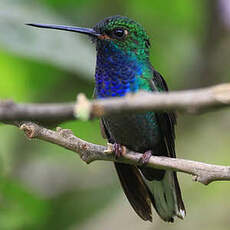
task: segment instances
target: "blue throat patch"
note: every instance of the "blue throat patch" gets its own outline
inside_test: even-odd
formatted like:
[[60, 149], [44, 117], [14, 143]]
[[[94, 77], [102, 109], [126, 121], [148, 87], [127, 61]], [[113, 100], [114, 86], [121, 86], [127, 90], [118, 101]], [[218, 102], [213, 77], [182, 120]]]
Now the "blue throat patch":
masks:
[[96, 71], [95, 75], [96, 87], [96, 97], [101, 98], [118, 96], [120, 97], [124, 95], [129, 92], [136, 92], [139, 88], [138, 84], [138, 80], [142, 73], [143, 65], [139, 63], [136, 57], [133, 57], [120, 50], [113, 46], [114, 47], [106, 47], [102, 50], [98, 50], [97, 56]]

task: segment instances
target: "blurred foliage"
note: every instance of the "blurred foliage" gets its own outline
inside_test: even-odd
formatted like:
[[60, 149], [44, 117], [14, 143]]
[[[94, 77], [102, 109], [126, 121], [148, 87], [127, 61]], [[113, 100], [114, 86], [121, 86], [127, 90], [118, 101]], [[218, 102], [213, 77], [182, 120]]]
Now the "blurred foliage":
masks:
[[[9, 98], [19, 102], [54, 102], [73, 101], [79, 92], [84, 92], [89, 98], [93, 94], [93, 73], [95, 65], [95, 52], [93, 46], [86, 37], [70, 33], [41, 30], [24, 26], [26, 22], [65, 24], [91, 27], [102, 18], [115, 14], [122, 14], [134, 18], [144, 26], [150, 35], [152, 44], [151, 59], [155, 68], [164, 75], [171, 89], [180, 89], [196, 87], [229, 81], [230, 37], [229, 26], [225, 23], [223, 10], [224, 0], [203, 1], [161, 0], [129, 0], [125, 1], [91, 0], [0, 0], [0, 72], [1, 76], [0, 91], [0, 99]], [[156, 217], [153, 224], [145, 223], [135, 215], [121, 191], [111, 163], [97, 162], [87, 167], [75, 154], [56, 146], [36, 140], [29, 142], [18, 129], [0, 124], [0, 230], [50, 229], [135, 229], [184, 229], [205, 228], [223, 230], [229, 228], [229, 220], [230, 202], [227, 198], [230, 185], [226, 183], [215, 183], [206, 187], [191, 182], [191, 178], [186, 175], [180, 175], [180, 180], [188, 215], [184, 221], [177, 221], [172, 225], [165, 224]], [[177, 130], [177, 150], [179, 157], [218, 164], [230, 164], [229, 147], [230, 111], [225, 111], [194, 117], [185, 116], [179, 118]], [[106, 143], [101, 136], [98, 121], [88, 122], [65, 122], [61, 127], [72, 129], [76, 135], [86, 140], [100, 144]]]

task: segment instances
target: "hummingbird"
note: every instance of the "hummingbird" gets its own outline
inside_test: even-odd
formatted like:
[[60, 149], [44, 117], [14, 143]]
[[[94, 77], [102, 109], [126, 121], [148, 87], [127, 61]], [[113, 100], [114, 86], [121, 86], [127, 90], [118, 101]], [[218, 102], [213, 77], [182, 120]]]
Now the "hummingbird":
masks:
[[[164, 156], [174, 158], [176, 157], [175, 148], [175, 133], [176, 117], [173, 112], [166, 112], [153, 112], [133, 113], [117, 115], [110, 115], [101, 118], [100, 123], [103, 136], [107, 138], [108, 142], [114, 144], [114, 148], [115, 154], [119, 157], [122, 153], [124, 147], [137, 152], [142, 153], [141, 165], [137, 166], [119, 163], [114, 163], [115, 167], [126, 197], [137, 214], [145, 221], [152, 221], [152, 205], [160, 218], [167, 222], [173, 222], [175, 217], [184, 218], [186, 213], [176, 173], [171, 170], [163, 170], [146, 167], [146, 163], [152, 155], [159, 156]], [[156, 71], [150, 62], [150, 39], [143, 27], [135, 21], [127, 17], [116, 15], [104, 19], [98, 23], [92, 28], [86, 28], [71, 26], [44, 24], [26, 24], [36, 27], [68, 31], [80, 33], [88, 35], [92, 40], [96, 47], [97, 54], [95, 76], [95, 97], [102, 100], [109, 97], [123, 97], [128, 94], [141, 91], [154, 92], [163, 92], [168, 91], [167, 85], [160, 73]]]

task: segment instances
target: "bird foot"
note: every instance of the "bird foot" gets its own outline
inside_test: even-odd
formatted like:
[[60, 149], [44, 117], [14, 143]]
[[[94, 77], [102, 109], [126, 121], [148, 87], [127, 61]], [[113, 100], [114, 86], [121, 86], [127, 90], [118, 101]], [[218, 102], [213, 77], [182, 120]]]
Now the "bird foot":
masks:
[[113, 145], [113, 151], [115, 155], [115, 158], [118, 159], [120, 157], [125, 155], [126, 153], [126, 147], [120, 144], [116, 143]]
[[149, 150], [145, 152], [139, 160], [139, 162], [141, 165], [142, 166], [146, 165], [149, 161], [149, 159], [150, 159], [152, 155], [152, 151], [150, 150]]

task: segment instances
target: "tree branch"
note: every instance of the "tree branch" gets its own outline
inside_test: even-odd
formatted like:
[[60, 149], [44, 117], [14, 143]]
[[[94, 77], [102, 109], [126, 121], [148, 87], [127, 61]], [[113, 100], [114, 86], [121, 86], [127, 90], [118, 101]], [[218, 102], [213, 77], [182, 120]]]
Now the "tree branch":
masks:
[[[110, 143], [108, 150], [106, 147], [90, 143], [80, 139], [73, 134], [72, 131], [59, 128], [57, 128], [57, 131], [50, 130], [31, 122], [25, 122], [20, 125], [20, 129], [23, 130], [28, 138], [35, 138], [49, 142], [63, 147], [79, 154], [82, 160], [88, 163], [98, 160], [108, 161], [112, 161], [136, 165], [140, 165], [140, 161], [142, 154], [130, 151], [129, 151], [118, 159], [116, 159], [114, 155]], [[193, 175], [194, 180], [206, 185], [214, 181], [226, 180], [230, 180], [230, 166], [221, 166], [208, 164], [194, 161], [175, 158], [152, 156], [146, 166], [159, 169], [170, 169], [176, 171], [182, 172]]]
[[0, 121], [21, 121], [26, 120], [44, 122], [55, 122], [59, 123], [70, 120], [74, 120], [75, 119], [73, 111], [74, 111], [74, 103], [44, 103], [42, 104], [24, 103], [17, 104], [10, 100], [0, 100]]
[[[136, 94], [129, 95], [123, 98], [112, 98], [101, 100], [95, 100], [89, 101], [83, 96], [79, 94], [77, 103], [43, 104], [17, 104], [11, 101], [0, 101], [0, 121], [19, 126], [26, 134], [28, 138], [36, 138], [56, 144], [70, 150], [78, 153], [85, 162], [89, 163], [96, 160], [112, 161], [136, 165], [140, 165], [140, 161], [142, 154], [130, 151], [119, 159], [115, 159], [111, 149], [106, 152], [106, 147], [87, 142], [78, 138], [69, 130], [63, 130], [59, 128], [55, 131], [44, 128], [32, 122], [24, 122], [25, 120], [36, 121], [54, 124], [69, 120], [73, 120], [76, 116], [82, 119], [86, 119], [96, 117], [100, 117], [113, 114], [117, 114], [133, 112], [158, 111], [177, 111], [194, 114], [225, 107], [230, 106], [230, 83], [217, 86], [195, 90], [159, 93], [149, 93], [143, 92]], [[224, 180], [230, 180], [230, 167], [207, 164], [183, 159], [151, 156], [149, 163], [145, 166], [161, 169], [169, 169], [186, 173], [193, 175], [195, 180], [207, 185], [213, 181]]]
[[48, 104], [50, 103], [42, 104], [17, 104], [11, 101], [0, 101], [0, 121], [21, 121], [25, 120], [47, 122], [60, 123], [64, 121], [76, 119], [75, 115], [82, 119], [86, 119], [96, 117], [100, 117], [113, 114], [120, 114], [132, 112], [159, 111], [177, 111], [191, 114], [202, 113], [219, 108], [230, 107], [230, 83], [202, 89], [191, 90], [159, 93], [151, 93], [143, 92], [128, 95], [122, 98], [110, 98], [102, 100], [92, 100], [91, 102], [81, 95], [79, 95], [77, 103], [56, 103]]

